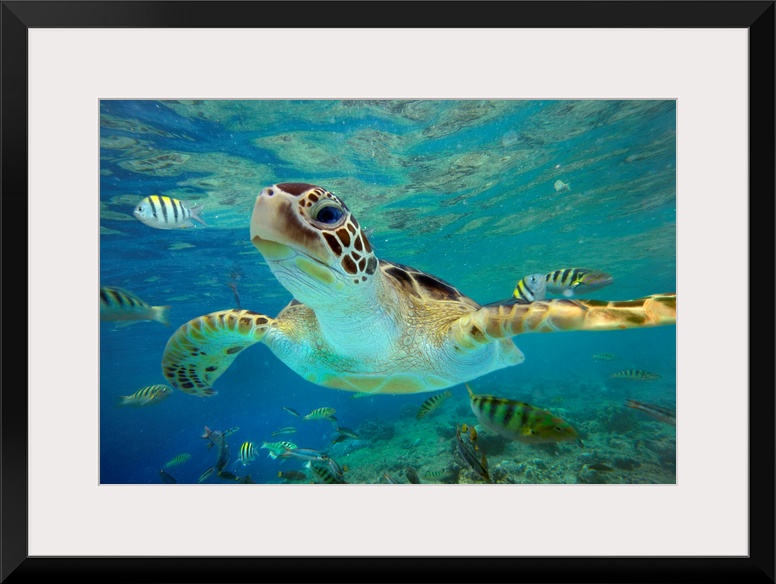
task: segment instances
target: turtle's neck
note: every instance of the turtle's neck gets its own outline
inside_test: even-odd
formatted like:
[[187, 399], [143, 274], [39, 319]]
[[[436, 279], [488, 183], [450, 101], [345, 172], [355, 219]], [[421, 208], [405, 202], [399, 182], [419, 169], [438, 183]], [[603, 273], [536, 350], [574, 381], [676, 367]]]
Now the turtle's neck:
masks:
[[383, 359], [393, 346], [399, 333], [395, 323], [397, 307], [396, 292], [386, 282], [380, 269], [367, 280], [355, 284], [348, 280], [324, 282], [303, 274], [293, 265], [289, 266], [284, 262], [269, 263], [271, 268], [280, 283], [299, 301], [311, 308], [315, 313], [323, 336], [337, 354], [368, 361], [374, 357]]
[[346, 293], [332, 295], [313, 304], [308, 304], [315, 311], [323, 336], [336, 348], [338, 353], [368, 360], [372, 354], [381, 359], [389, 353], [399, 333], [395, 323], [396, 313], [395, 291], [386, 286], [382, 273], [378, 271], [371, 279], [348, 289]]

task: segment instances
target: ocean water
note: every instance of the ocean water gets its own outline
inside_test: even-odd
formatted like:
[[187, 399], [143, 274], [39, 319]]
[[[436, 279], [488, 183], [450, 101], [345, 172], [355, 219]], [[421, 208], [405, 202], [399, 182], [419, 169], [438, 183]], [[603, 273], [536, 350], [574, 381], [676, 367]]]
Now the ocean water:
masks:
[[[292, 300], [249, 240], [249, 221], [256, 196], [263, 187], [282, 182], [306, 182], [324, 187], [342, 199], [368, 234], [377, 257], [432, 273], [482, 305], [509, 299], [517, 281], [525, 275], [575, 267], [603, 270], [613, 276], [612, 284], [579, 299], [627, 300], [676, 290], [676, 110], [674, 101], [368, 100], [109, 100], [100, 104], [100, 285], [125, 288], [153, 306], [169, 305], [170, 327], [157, 322], [100, 322], [100, 481], [104, 484], [159, 484], [162, 467], [180, 483], [194, 483], [216, 462], [217, 450], [201, 437], [205, 427], [221, 431], [238, 428], [226, 438], [231, 456], [225, 470], [258, 483], [285, 483], [279, 471], [305, 471], [304, 483], [315, 482], [301, 460], [268, 458], [265, 448], [246, 466], [237, 461], [240, 444], [285, 440], [326, 453], [346, 469], [343, 476], [348, 483], [386, 483], [385, 473], [407, 484], [407, 468], [415, 469], [423, 484], [486, 483], [456, 452], [456, 425], [476, 427], [478, 452], [486, 457], [491, 480], [498, 483], [676, 483], [676, 428], [625, 406], [627, 398], [676, 409], [676, 326], [604, 332], [567, 332], [521, 335], [514, 338], [526, 362], [473, 379], [474, 391], [529, 403], [562, 418], [576, 429], [584, 447], [574, 442], [530, 444], [506, 440], [481, 427], [472, 413], [465, 385], [452, 386], [452, 396], [424, 419], [415, 418], [421, 403], [440, 392], [355, 397], [353, 393], [317, 386], [299, 377], [260, 343], [245, 350], [215, 383], [216, 396], [198, 397], [176, 389], [168, 398], [143, 407], [118, 406], [120, 399], [150, 385], [167, 383], [160, 366], [165, 343], [179, 326], [201, 315], [238, 306], [273, 317]], [[153, 193], [203, 206], [204, 225], [172, 230], [150, 228], [132, 216], [135, 205]], [[299, 419], [283, 408], [305, 414], [319, 407], [335, 408], [337, 421]], [[632, 369], [658, 373], [660, 378], [648, 381], [610, 378], [611, 373]], [[360, 436], [333, 444], [337, 425], [352, 429]], [[235, 485], [235, 480], [211, 475], [203, 483]], [[179, 454], [191, 455], [185, 463], [164, 467]], [[293, 425], [297, 433], [273, 436], [274, 430]], [[593, 359], [600, 352], [615, 355], [611, 361]]]

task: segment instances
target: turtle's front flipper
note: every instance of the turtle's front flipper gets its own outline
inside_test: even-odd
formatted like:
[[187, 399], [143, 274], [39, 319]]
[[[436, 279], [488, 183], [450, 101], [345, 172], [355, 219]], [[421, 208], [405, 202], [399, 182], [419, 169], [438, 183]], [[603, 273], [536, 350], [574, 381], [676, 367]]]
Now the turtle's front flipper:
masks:
[[463, 316], [452, 325], [451, 334], [458, 345], [466, 349], [474, 348], [479, 345], [525, 333], [585, 330], [614, 330], [676, 324], [676, 293], [666, 293], [625, 301], [611, 301], [556, 299], [526, 303], [508, 303], [487, 305], [472, 313]]
[[182, 325], [170, 338], [165, 347], [162, 359], [162, 371], [169, 383], [184, 392], [200, 396], [208, 396], [216, 393], [211, 387], [212, 383], [230, 366], [238, 354], [244, 349], [263, 340], [267, 332], [274, 325], [275, 320], [267, 316], [250, 311], [231, 309], [212, 313], [198, 317]]

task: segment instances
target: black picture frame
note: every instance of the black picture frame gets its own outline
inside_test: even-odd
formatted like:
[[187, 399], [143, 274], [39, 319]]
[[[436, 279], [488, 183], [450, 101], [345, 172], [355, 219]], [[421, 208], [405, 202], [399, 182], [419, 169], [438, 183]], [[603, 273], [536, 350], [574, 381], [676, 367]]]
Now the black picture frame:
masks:
[[[741, 583], [774, 582], [774, 347], [773, 343], [774, 227], [774, 1], [762, 1], [446, 2], [442, 11], [439, 3], [412, 2], [411, 21], [406, 8], [410, 3], [382, 2], [78, 1], [2, 1], [2, 186], [6, 250], [15, 242], [27, 240], [27, 225], [17, 217], [26, 206], [28, 189], [27, 128], [27, 31], [37, 27], [74, 28], [266, 27], [268, 22], [301, 28], [312, 27], [503, 27], [505, 22], [519, 23], [520, 27], [583, 28], [743, 28], [749, 30], [749, 106], [750, 238], [749, 303], [757, 299], [756, 312], [744, 313], [733, 295], [710, 283], [710, 294], [720, 294], [720, 308], [730, 317], [750, 319], [749, 456], [749, 553], [748, 557], [348, 557], [346, 536], [339, 557], [175, 557], [153, 558], [27, 557], [27, 458], [28, 412], [27, 397], [18, 380], [25, 368], [11, 365], [2, 388], [2, 531], [0, 577], [6, 583], [65, 581], [72, 578], [81, 583], [102, 582], [383, 582], [669, 582]], [[5, 315], [28, 314], [26, 279], [17, 275], [20, 253], [6, 254]], [[28, 361], [26, 331], [16, 320], [6, 319], [5, 363]], [[461, 528], [476, 537], [476, 516], [463, 513]], [[228, 529], [229, 518], [207, 528]]]

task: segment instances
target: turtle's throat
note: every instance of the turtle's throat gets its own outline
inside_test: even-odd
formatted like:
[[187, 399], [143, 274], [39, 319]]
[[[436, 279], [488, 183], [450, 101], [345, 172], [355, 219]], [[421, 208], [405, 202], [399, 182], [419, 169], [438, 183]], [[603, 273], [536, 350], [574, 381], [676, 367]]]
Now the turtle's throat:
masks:
[[316, 315], [322, 334], [332, 346], [336, 346], [340, 354], [360, 359], [365, 362], [375, 359], [383, 359], [390, 351], [398, 335], [395, 323], [396, 315], [387, 314], [385, 306], [394, 306], [384, 298], [385, 291], [383, 280], [378, 272], [375, 277], [352, 288], [358, 288], [356, 295], [352, 293], [331, 303], [315, 307]]

